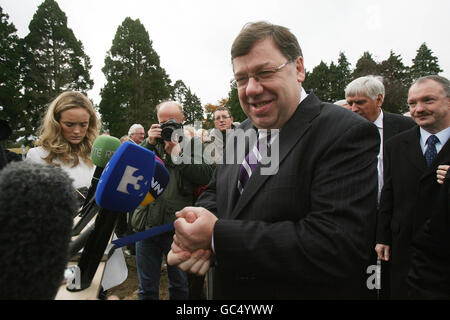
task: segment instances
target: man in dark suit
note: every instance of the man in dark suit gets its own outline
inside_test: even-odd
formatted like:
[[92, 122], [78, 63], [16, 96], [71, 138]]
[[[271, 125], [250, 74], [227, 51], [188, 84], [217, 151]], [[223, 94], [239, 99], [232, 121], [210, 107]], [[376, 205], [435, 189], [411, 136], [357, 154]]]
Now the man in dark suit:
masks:
[[411, 116], [419, 126], [408, 130], [394, 137], [386, 142], [385, 151], [384, 185], [381, 198], [377, 231], [377, 251], [380, 258], [384, 260], [391, 260], [391, 299], [406, 299], [410, 296], [406, 279], [411, 263], [411, 243], [422, 233], [425, 221], [431, 218], [434, 207], [440, 202], [439, 195], [441, 186], [436, 180], [436, 171], [439, 164], [450, 164], [450, 145], [448, 141], [450, 136], [450, 97], [449, 80], [439, 76], [428, 76], [419, 79], [411, 86], [408, 96]]
[[430, 209], [430, 217], [425, 223], [423, 228], [414, 239], [411, 246], [411, 267], [408, 274], [409, 296], [410, 299], [450, 299], [450, 171], [447, 166], [447, 175], [442, 181], [437, 201]]
[[355, 112], [376, 125], [379, 131], [381, 139], [380, 142], [380, 148], [378, 158], [379, 196], [383, 185], [383, 148], [384, 142], [395, 135], [416, 125], [412, 119], [399, 114], [390, 113], [382, 110], [382, 106], [385, 95], [385, 89], [381, 77], [370, 75], [358, 78], [349, 83], [345, 90], [346, 99], [351, 111]]
[[[248, 118], [233, 134], [255, 132], [260, 137], [270, 132], [273, 171], [267, 174], [264, 157], [252, 171], [247, 183], [242, 185], [241, 174], [245, 165], [239, 161], [217, 166], [213, 179], [194, 207], [185, 208], [176, 214], [180, 218], [175, 221], [176, 234], [168, 262], [181, 265], [192, 257], [195, 261], [189, 266], [199, 271], [202, 258], [206, 264], [210, 249], [214, 252], [213, 299], [271, 299], [358, 298], [362, 288], [366, 286], [366, 266], [372, 247], [375, 229], [377, 185], [376, 166], [380, 135], [373, 124], [335, 105], [321, 102], [313, 93], [308, 93], [302, 88], [305, 72], [301, 50], [296, 38], [287, 28], [262, 22], [245, 25], [234, 42], [231, 53], [236, 85], [241, 105]], [[232, 136], [227, 143], [227, 156], [236, 151], [237, 146]], [[247, 151], [255, 152], [250, 142]]]
[[[413, 127], [417, 125], [411, 118], [398, 114], [391, 113], [381, 110], [385, 96], [385, 88], [382, 81], [382, 77], [370, 75], [358, 78], [349, 83], [345, 90], [346, 101], [350, 107], [350, 110], [360, 115], [377, 126], [380, 136], [380, 148], [378, 156], [378, 203], [379, 203], [381, 192], [383, 185], [383, 148], [385, 141], [397, 134]], [[389, 299], [390, 284], [388, 275], [389, 271], [389, 261], [381, 261], [381, 287], [378, 293], [380, 299]], [[374, 251], [370, 262], [371, 266], [377, 263], [377, 253]], [[375, 251], [375, 238], [374, 240], [374, 249]]]

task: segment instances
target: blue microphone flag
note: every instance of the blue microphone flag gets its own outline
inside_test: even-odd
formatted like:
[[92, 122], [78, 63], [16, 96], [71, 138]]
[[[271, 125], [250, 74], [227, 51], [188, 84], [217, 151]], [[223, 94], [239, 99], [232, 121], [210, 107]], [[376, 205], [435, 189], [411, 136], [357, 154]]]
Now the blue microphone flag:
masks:
[[138, 145], [128, 142], [124, 142], [116, 151], [106, 166], [100, 178], [96, 192], [96, 202], [102, 208], [108, 209], [112, 211], [129, 212], [135, 210], [143, 200], [150, 189], [155, 167], [155, 157], [154, 153]]

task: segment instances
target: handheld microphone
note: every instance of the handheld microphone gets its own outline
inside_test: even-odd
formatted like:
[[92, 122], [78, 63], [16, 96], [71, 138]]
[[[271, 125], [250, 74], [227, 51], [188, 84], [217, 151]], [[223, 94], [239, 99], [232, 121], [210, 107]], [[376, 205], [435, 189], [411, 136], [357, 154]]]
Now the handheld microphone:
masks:
[[9, 163], [0, 173], [0, 250], [2, 258], [0, 265], [0, 300], [7, 299], [23, 299], [30, 300], [54, 298], [62, 282], [68, 258], [68, 251], [73, 221], [72, 216], [77, 207], [76, 195], [70, 178], [61, 168], [24, 161]]
[[154, 175], [151, 182], [151, 186], [148, 192], [143, 200], [140, 205], [142, 207], [147, 205], [151, 203], [163, 193], [169, 183], [170, 175], [168, 171], [163, 164], [155, 160], [155, 166]]
[[94, 198], [95, 191], [99, 180], [104, 169], [116, 150], [120, 147], [121, 143], [119, 139], [111, 136], [104, 135], [97, 137], [93, 144], [91, 152], [91, 158], [96, 167], [91, 182], [91, 184], [88, 191], [83, 205], [79, 211], [81, 218], [74, 227], [72, 231], [72, 236], [78, 235], [92, 218], [94, 217], [98, 210], [92, 210], [95, 205]]
[[[151, 182], [151, 188], [142, 202], [139, 206], [144, 206], [149, 204], [159, 197], [165, 190], [168, 184], [170, 179], [170, 175], [168, 171], [163, 164], [162, 165], [159, 161], [155, 161], [155, 170], [154, 175]], [[125, 237], [111, 241], [114, 245], [114, 249], [116, 249], [130, 244], [165, 232], [170, 231], [173, 227], [173, 223], [154, 228]]]
[[133, 210], [141, 203], [151, 186], [151, 180], [154, 174], [155, 162], [155, 157], [154, 153], [142, 147], [132, 143], [124, 142], [114, 154], [102, 173], [97, 187], [95, 199], [100, 208], [99, 212], [95, 221], [94, 229], [88, 239], [81, 255], [78, 265], [81, 273], [80, 288], [67, 288], [71, 291], [78, 291], [89, 287], [113, 232], [119, 215]]

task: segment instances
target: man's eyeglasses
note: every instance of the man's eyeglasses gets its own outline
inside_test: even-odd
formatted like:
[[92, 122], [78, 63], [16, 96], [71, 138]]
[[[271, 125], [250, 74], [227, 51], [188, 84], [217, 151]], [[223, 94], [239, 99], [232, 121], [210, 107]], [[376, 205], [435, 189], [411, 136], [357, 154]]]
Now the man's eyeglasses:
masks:
[[229, 118], [231, 118], [231, 116], [217, 116], [219, 117], [215, 117], [214, 120], [216, 121], [225, 120]]
[[288, 61], [283, 64], [277, 67], [263, 69], [254, 73], [251, 73], [247, 75], [243, 75], [231, 80], [231, 86], [234, 88], [243, 88], [247, 86], [250, 78], [252, 77], [257, 81], [261, 83], [265, 81], [266, 80], [270, 80], [274, 74], [281, 70], [284, 67], [292, 61]]

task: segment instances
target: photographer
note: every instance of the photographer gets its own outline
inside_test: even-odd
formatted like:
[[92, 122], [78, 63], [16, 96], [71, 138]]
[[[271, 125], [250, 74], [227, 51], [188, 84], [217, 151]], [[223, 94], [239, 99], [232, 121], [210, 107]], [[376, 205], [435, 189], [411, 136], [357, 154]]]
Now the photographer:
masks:
[[[148, 132], [148, 138], [140, 145], [154, 152], [164, 163], [170, 174], [170, 181], [163, 194], [152, 203], [135, 211], [132, 220], [133, 231], [138, 232], [172, 222], [176, 219], [175, 212], [194, 204], [194, 189], [199, 185], [204, 185], [208, 183], [212, 176], [213, 171], [211, 166], [205, 163], [202, 158], [203, 148], [201, 140], [197, 138], [183, 139], [183, 123], [185, 119], [181, 105], [173, 101], [160, 103], [156, 108], [159, 124], [152, 124]], [[159, 286], [162, 258], [163, 254], [167, 256], [173, 240], [173, 232], [169, 232], [136, 243], [136, 258], [139, 283], [139, 300], [150, 299], [157, 300], [159, 296]], [[175, 266], [167, 266], [169, 282], [169, 298], [174, 300], [192, 298], [189, 294], [187, 275]], [[179, 157], [190, 160], [179, 163]]]

